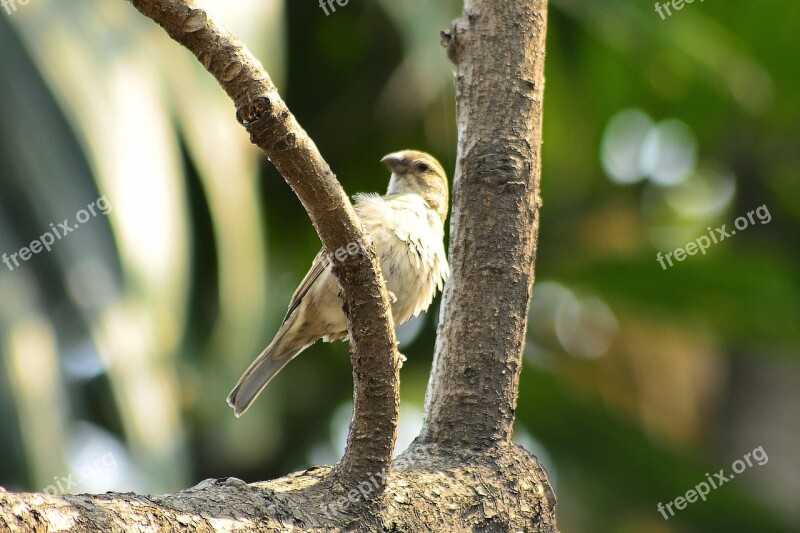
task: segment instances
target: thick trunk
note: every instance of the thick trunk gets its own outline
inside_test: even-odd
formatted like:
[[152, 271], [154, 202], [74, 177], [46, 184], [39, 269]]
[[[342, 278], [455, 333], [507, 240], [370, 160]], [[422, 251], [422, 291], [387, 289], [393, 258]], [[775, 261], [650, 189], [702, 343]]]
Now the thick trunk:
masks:
[[441, 36], [456, 67], [459, 150], [454, 186], [450, 249], [451, 277], [445, 289], [432, 375], [428, 388], [425, 425], [421, 437], [423, 442], [485, 447], [511, 439], [534, 266], [538, 228], [540, 156], [547, 0], [466, 0], [464, 16]]

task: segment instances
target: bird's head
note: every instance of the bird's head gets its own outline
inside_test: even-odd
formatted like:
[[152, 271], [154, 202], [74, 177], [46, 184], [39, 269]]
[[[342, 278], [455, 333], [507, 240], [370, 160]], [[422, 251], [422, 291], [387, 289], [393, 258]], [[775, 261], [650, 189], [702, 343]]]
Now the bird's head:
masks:
[[415, 193], [422, 197], [430, 207], [440, 215], [443, 222], [446, 218], [448, 209], [448, 183], [446, 174], [440, 163], [432, 156], [423, 152], [411, 150], [405, 150], [386, 155], [381, 161], [392, 173], [387, 194], [402, 194]]

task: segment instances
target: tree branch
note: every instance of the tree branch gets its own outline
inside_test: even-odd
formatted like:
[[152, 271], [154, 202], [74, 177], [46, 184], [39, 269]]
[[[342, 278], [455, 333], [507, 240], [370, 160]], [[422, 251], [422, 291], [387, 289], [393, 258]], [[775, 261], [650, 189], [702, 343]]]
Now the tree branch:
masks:
[[[0, 526], [11, 531], [129, 531], [133, 529], [164, 531], [410, 531], [555, 531], [555, 499], [546, 475], [534, 457], [510, 442], [536, 245], [546, 0], [466, 0], [465, 17], [443, 36], [458, 71], [459, 158], [455, 181], [450, 255], [454, 273], [446, 288], [422, 436], [389, 467], [396, 433], [398, 371], [392, 319], [374, 248], [335, 269], [343, 289], [350, 331], [356, 400], [345, 457], [336, 468], [315, 468], [272, 481], [249, 485], [238, 479], [209, 480], [189, 490], [166, 496], [10, 494], [0, 489]], [[163, 26], [173, 38], [193, 52], [235, 102], [238, 118], [300, 197], [327, 250], [335, 250], [364, 236], [351, 205], [317, 149], [292, 116], [258, 61], [234, 38], [187, 0], [129, 0], [138, 10]]]
[[127, 494], [82, 495], [12, 494], [0, 490], [0, 529], [11, 532], [52, 531], [125, 533], [133, 530], [198, 532], [227, 531], [267, 532], [302, 531], [353, 531], [364, 532], [387, 531], [417, 532], [430, 531], [555, 531], [554, 499], [544, 473], [531, 455], [519, 448], [508, 446], [483, 453], [434, 446], [417, 448], [398, 458], [395, 469], [387, 476], [386, 489], [380, 496], [375, 495], [378, 476], [364, 479], [353, 492], [332, 500], [328, 489], [329, 467], [312, 469], [276, 480], [249, 485], [235, 478], [205, 481], [193, 488], [170, 495], [146, 496]]
[[134, 7], [164, 28], [171, 37], [192, 52], [235, 103], [238, 121], [248, 130], [252, 142], [261, 148], [297, 195], [308, 213], [325, 248], [330, 253], [355, 242], [369, 242], [368, 251], [351, 256], [344, 262], [332, 261], [333, 271], [340, 283], [348, 324], [354, 384], [354, 412], [344, 456], [335, 471], [335, 477], [346, 491], [373, 475], [387, 472], [392, 462], [399, 408], [399, 373], [394, 330], [388, 299], [374, 247], [366, 236], [351, 204], [336, 178], [315, 145], [290, 112], [264, 68], [244, 45], [190, 0], [129, 0]]
[[463, 17], [441, 35], [449, 56], [457, 68], [458, 161], [454, 180], [450, 246], [451, 276], [445, 289], [433, 368], [426, 399], [426, 419], [420, 441], [484, 447], [511, 439], [536, 251], [538, 228], [540, 157], [547, 0], [466, 0]]

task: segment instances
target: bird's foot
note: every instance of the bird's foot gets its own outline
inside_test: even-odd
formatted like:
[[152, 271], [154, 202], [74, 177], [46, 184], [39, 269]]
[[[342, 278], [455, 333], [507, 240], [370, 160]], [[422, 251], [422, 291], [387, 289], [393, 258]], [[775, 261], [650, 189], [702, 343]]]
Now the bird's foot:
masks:
[[389, 298], [390, 304], [393, 304], [397, 302], [397, 298], [395, 294], [393, 292], [389, 291], [387, 291], [388, 296]]
[[402, 368], [403, 364], [407, 359], [403, 354], [398, 351], [398, 368]]

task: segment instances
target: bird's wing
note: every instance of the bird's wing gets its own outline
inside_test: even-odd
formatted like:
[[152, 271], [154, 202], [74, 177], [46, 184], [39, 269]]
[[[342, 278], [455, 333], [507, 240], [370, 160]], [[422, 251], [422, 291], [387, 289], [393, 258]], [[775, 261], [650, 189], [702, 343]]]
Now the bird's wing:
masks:
[[323, 248], [316, 256], [309, 271], [295, 292], [281, 327], [273, 340], [245, 372], [229, 395], [227, 400], [229, 405], [233, 407], [237, 418], [243, 414], [275, 375], [290, 361], [319, 338], [296, 331], [296, 324], [290, 319], [326, 271], [330, 260]]
[[291, 315], [298, 307], [313, 285], [327, 268], [329, 264], [330, 260], [329, 256], [325, 253], [324, 247], [317, 255], [313, 261], [312, 267], [296, 290], [290, 303], [289, 308], [283, 322], [284, 324]]

